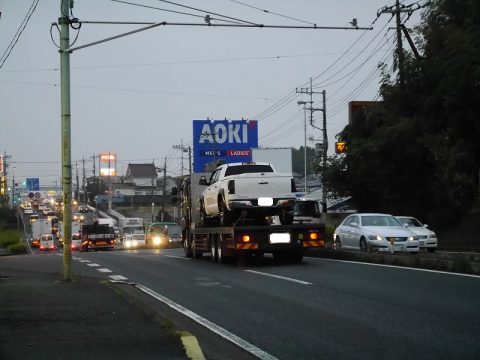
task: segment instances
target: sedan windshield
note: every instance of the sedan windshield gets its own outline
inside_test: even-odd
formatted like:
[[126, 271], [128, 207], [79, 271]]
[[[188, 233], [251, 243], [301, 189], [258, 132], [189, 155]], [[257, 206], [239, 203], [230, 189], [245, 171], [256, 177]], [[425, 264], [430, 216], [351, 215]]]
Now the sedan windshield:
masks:
[[403, 224], [405, 224], [409, 226], [416, 227], [421, 227], [423, 226], [417, 219], [413, 218], [398, 218], [399, 221]]
[[384, 215], [364, 215], [366, 216], [361, 216], [362, 226], [402, 226], [398, 220], [392, 216]]

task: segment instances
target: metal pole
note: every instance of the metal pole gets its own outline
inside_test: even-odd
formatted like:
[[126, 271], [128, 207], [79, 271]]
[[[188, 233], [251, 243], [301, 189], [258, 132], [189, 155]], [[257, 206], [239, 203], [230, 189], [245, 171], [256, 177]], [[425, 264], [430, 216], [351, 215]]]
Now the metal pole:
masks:
[[306, 198], [307, 194], [307, 145], [306, 147], [307, 141], [307, 128], [306, 109], [304, 105], [304, 195]]
[[[324, 172], [327, 164], [327, 160], [328, 140], [327, 134], [326, 111], [326, 92], [324, 89], [322, 93], [323, 95], [323, 155], [323, 166]], [[327, 190], [325, 184], [325, 180], [323, 176], [322, 181], [322, 205], [323, 215], [324, 225], [326, 222], [326, 215], [327, 203], [326, 205], [327, 197]]]
[[71, 0], [60, 0], [60, 7], [61, 13], [59, 18], [60, 28], [60, 59], [61, 91], [61, 117], [62, 161], [62, 182], [64, 207], [63, 211], [64, 233], [63, 262], [64, 260], [64, 281], [71, 281], [72, 277], [72, 270], [71, 266], [72, 262], [71, 239], [72, 227], [71, 229], [72, 213], [72, 179], [71, 156], [70, 94], [70, 53], [66, 51], [69, 47], [69, 16]]
[[166, 157], [165, 157], [163, 170], [164, 172], [163, 180], [162, 197], [162, 213], [161, 217], [162, 217], [161, 221], [164, 221], [165, 217], [166, 193], [165, 195], [166, 189]]

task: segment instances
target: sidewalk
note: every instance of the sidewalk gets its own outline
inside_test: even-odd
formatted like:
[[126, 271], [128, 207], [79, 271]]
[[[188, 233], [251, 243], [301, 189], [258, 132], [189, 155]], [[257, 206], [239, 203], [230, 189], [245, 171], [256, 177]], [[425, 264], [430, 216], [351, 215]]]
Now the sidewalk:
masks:
[[78, 278], [70, 283], [63, 281], [62, 275], [0, 266], [0, 359], [6, 360], [15, 359], [117, 359], [188, 359], [180, 337], [176, 335], [170, 321], [157, 315], [149, 314], [141, 308], [129, 302], [118, 286], [91, 278]]

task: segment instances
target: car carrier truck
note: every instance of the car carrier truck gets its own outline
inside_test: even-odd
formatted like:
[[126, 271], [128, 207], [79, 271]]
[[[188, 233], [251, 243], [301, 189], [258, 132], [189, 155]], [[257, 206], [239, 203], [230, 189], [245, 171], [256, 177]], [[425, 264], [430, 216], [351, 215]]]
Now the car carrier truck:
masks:
[[201, 205], [200, 198], [206, 186], [204, 180], [210, 174], [202, 173], [193, 173], [183, 181], [180, 192], [182, 209], [182, 235], [184, 252], [187, 257], [200, 258], [205, 253], [210, 253], [213, 261], [223, 263], [230, 258], [238, 258], [245, 255], [253, 255], [262, 256], [266, 253], [272, 253], [275, 259], [282, 259], [300, 262], [303, 258], [305, 249], [315, 247], [325, 247], [324, 224], [301, 224], [273, 225], [266, 220], [263, 224], [259, 224], [258, 219], [250, 223], [248, 218], [240, 216], [237, 221], [230, 226], [223, 226], [210, 222], [205, 222], [201, 213]]

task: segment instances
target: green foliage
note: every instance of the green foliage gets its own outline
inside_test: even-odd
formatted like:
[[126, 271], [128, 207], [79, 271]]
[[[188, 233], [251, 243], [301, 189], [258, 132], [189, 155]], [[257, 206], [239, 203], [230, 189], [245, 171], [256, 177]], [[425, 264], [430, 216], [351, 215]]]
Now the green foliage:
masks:
[[[298, 149], [292, 149], [292, 172], [304, 175], [304, 147], [302, 146]], [[307, 175], [311, 174], [313, 173], [313, 169], [317, 160], [315, 153], [315, 149], [307, 146]]]
[[437, 0], [432, 2], [425, 14], [418, 30], [423, 58], [419, 61], [406, 53], [405, 72], [405, 92], [401, 91], [399, 83], [384, 73], [381, 93], [384, 101], [366, 113], [360, 114], [338, 136], [348, 143], [348, 153], [344, 156], [334, 156], [329, 159], [327, 168], [317, 168], [325, 177], [328, 189], [338, 196], [351, 196], [360, 211], [377, 211], [418, 216], [432, 225], [452, 224], [471, 208], [478, 193], [480, 162], [480, 36], [480, 2], [473, 0]]
[[21, 236], [17, 231], [9, 230], [3, 230], [1, 231], [0, 232], [0, 247], [3, 248], [7, 248], [13, 244], [19, 243], [21, 238]]
[[12, 254], [23, 254], [27, 253], [27, 249], [25, 244], [23, 243], [15, 243], [17, 244], [13, 244], [7, 247], [7, 251]]
[[16, 228], [17, 220], [16, 214], [14, 210], [8, 207], [0, 207], [0, 230], [3, 229], [7, 229]]

